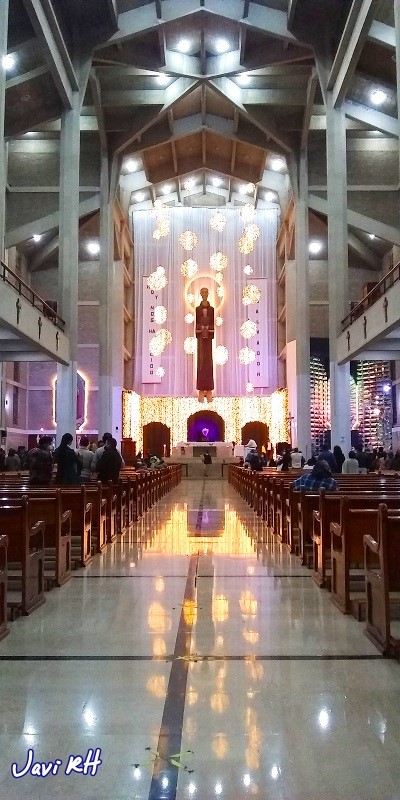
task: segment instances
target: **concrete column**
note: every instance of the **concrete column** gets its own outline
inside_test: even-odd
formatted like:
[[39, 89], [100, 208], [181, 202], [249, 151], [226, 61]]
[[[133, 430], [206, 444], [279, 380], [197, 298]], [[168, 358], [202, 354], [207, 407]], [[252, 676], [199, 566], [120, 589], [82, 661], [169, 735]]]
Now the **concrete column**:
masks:
[[[400, 3], [395, 0], [394, 5], [395, 34], [395, 43], [396, 65], [397, 98], [398, 118], [398, 132], [400, 138]], [[400, 157], [400, 148], [399, 150], [399, 159]]]
[[339, 366], [337, 362], [337, 338], [341, 330], [341, 322], [348, 312], [348, 249], [346, 135], [345, 116], [342, 109], [333, 107], [331, 92], [327, 92], [326, 110], [327, 116], [327, 129], [326, 133], [327, 151], [328, 257], [329, 311], [330, 378], [332, 447], [339, 444], [346, 454], [350, 449], [351, 433], [350, 390], [350, 364]]
[[112, 388], [112, 425], [111, 430], [115, 438], [120, 441], [122, 437], [122, 393], [124, 385], [124, 266], [122, 261], [114, 261], [112, 267], [111, 322], [110, 330], [112, 334], [111, 339]]
[[[297, 407], [296, 412], [297, 434], [295, 443], [306, 456], [311, 454], [310, 385], [310, 318], [309, 295], [309, 254], [308, 247], [309, 239], [308, 194], [308, 164], [306, 151], [301, 151], [299, 165], [299, 190], [295, 205], [295, 247], [296, 281], [295, 321], [296, 329], [296, 361]], [[286, 313], [291, 313], [289, 308]]]
[[57, 442], [63, 433], [70, 432], [75, 438], [76, 427], [77, 363], [78, 319], [78, 255], [79, 233], [79, 173], [80, 151], [80, 107], [79, 92], [73, 92], [73, 107], [63, 111], [61, 119], [60, 160], [60, 211], [59, 284], [60, 313], [65, 322], [70, 344], [70, 364], [66, 366], [58, 365], [57, 372], [57, 401], [56, 405], [57, 425]]
[[100, 200], [100, 256], [99, 267], [100, 271], [99, 346], [99, 438], [105, 432], [113, 432], [113, 387], [112, 364], [112, 345], [111, 326], [113, 303], [113, 267], [114, 263], [113, 244], [113, 208], [110, 198], [110, 172], [107, 152], [101, 153]]

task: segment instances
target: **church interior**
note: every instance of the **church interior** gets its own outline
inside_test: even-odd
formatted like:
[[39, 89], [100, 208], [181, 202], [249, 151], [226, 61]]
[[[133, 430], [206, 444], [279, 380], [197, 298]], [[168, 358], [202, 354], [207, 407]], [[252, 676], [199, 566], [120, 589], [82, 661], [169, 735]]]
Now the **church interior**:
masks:
[[400, 73], [400, 0], [0, 0], [0, 670], [0, 795], [7, 800], [91, 800], [246, 800], [400, 800]]

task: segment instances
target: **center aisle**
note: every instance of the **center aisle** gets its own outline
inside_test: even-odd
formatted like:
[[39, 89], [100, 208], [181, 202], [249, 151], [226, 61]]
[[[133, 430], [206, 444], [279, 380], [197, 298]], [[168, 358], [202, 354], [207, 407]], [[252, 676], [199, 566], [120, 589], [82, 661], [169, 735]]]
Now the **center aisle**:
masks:
[[[11, 634], [0, 645], [2, 723], [0, 729], [0, 795], [6, 799], [54, 800], [67, 797], [73, 800], [189, 800], [262, 798], [270, 800], [399, 800], [400, 796], [400, 666], [381, 657], [363, 634], [363, 624], [342, 615], [329, 601], [329, 594], [316, 588], [309, 571], [267, 538], [261, 522], [225, 480], [184, 481], [139, 521], [131, 532], [94, 559], [88, 570], [76, 572], [68, 585], [47, 595], [45, 604], [30, 617], [13, 622]], [[36, 761], [63, 760], [61, 771], [44, 779], [27, 775], [16, 781], [9, 773], [12, 761], [24, 766], [28, 749], [33, 747]], [[89, 749], [101, 748], [102, 763], [94, 776], [62, 773], [69, 754], [86, 754]]]

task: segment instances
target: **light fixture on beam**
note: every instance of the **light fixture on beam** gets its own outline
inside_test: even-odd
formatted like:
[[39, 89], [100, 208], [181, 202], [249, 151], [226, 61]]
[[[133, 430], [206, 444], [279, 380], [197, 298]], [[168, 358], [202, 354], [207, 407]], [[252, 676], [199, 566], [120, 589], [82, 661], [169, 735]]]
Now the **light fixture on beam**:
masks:
[[3, 56], [2, 60], [2, 64], [3, 68], [6, 72], [11, 71], [16, 65], [16, 59], [15, 55], [10, 53]]
[[281, 158], [272, 158], [270, 162], [270, 166], [273, 171], [280, 171], [284, 169], [285, 167], [285, 161]]
[[313, 255], [315, 255], [321, 252], [322, 248], [322, 243], [318, 241], [311, 241], [309, 244], [309, 253]]
[[213, 186], [218, 187], [220, 187], [221, 186], [223, 181], [222, 180], [220, 177], [217, 176], [212, 178], [212, 182]]
[[188, 178], [184, 183], [184, 187], [187, 191], [188, 190], [192, 188], [196, 185], [196, 182], [194, 178]]
[[99, 254], [100, 252], [100, 244], [97, 240], [93, 240], [88, 242], [86, 246], [87, 250], [90, 255], [95, 256]]
[[167, 185], [166, 185], [162, 187], [162, 191], [164, 195], [169, 195], [171, 192], [171, 186]]
[[270, 191], [267, 191], [265, 194], [265, 201], [269, 202], [273, 202], [275, 200], [275, 196], [274, 192]]
[[246, 72], [244, 72], [237, 76], [237, 81], [241, 84], [239, 85], [245, 86], [249, 85], [251, 78]]
[[370, 98], [373, 104], [378, 106], [381, 105], [387, 100], [388, 96], [386, 92], [382, 90], [378, 89], [371, 92]]
[[164, 73], [160, 73], [155, 77], [155, 81], [161, 86], [165, 86], [169, 83], [170, 79], [170, 76]]
[[32, 238], [35, 243], [37, 243], [41, 241], [42, 237], [40, 234], [34, 234]]
[[138, 163], [139, 162], [134, 159], [128, 159], [124, 164], [125, 169], [130, 173], [131, 173], [135, 172], [138, 168]]
[[191, 43], [189, 39], [185, 38], [183, 38], [178, 41], [177, 46], [177, 50], [183, 54], [188, 53], [191, 47]]
[[138, 202], [143, 202], [145, 198], [145, 196], [143, 192], [137, 192], [134, 197], [135, 201]]
[[222, 54], [228, 51], [230, 47], [229, 43], [226, 39], [222, 38], [218, 38], [215, 43], [215, 47], [218, 53]]

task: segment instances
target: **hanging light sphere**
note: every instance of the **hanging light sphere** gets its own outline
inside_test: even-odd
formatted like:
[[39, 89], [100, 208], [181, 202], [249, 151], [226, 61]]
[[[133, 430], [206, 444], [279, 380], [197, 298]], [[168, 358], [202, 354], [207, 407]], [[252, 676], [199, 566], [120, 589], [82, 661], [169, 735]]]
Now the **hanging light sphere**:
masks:
[[198, 270], [198, 266], [197, 262], [192, 259], [186, 259], [181, 266], [181, 272], [184, 277], [192, 277], [196, 274]]
[[215, 275], [215, 281], [218, 283], [216, 284], [221, 284], [223, 280], [223, 273], [221, 272], [217, 272]]
[[167, 281], [164, 268], [160, 266], [152, 273], [151, 273], [147, 279], [147, 287], [153, 291], [159, 291], [163, 289], [167, 285]]
[[221, 316], [217, 316], [215, 319], [215, 323], [219, 328], [223, 323], [223, 318]]
[[161, 233], [160, 228], [157, 227], [153, 232], [153, 239], [157, 240], [161, 240], [159, 239], [162, 238], [162, 234]]
[[219, 251], [212, 254], [210, 258], [210, 266], [212, 270], [219, 271], [223, 271], [228, 265], [228, 260], [226, 255]]
[[193, 305], [195, 301], [195, 297], [193, 293], [188, 293], [187, 296], [187, 301], [192, 305]]
[[184, 318], [186, 323], [190, 324], [193, 323], [195, 318], [193, 314], [191, 313], [187, 313]]
[[256, 356], [256, 354], [254, 350], [250, 348], [246, 347], [240, 350], [239, 355], [239, 359], [240, 363], [244, 365], [248, 365], [254, 361]]
[[227, 222], [227, 218], [221, 212], [217, 212], [210, 220], [210, 227], [214, 230], [221, 232], [225, 229]]
[[255, 217], [255, 208], [254, 206], [250, 204], [245, 204], [247, 205], [244, 205], [240, 212], [240, 215], [243, 222], [246, 225], [254, 221]]
[[161, 306], [156, 306], [154, 310], [154, 318], [156, 323], [158, 324], [162, 324], [166, 321], [167, 317], [167, 310], [164, 306], [160, 305]]
[[253, 383], [249, 382], [246, 385], [246, 392], [249, 394], [253, 393], [254, 389]]
[[239, 250], [242, 254], [247, 255], [251, 253], [254, 249], [254, 240], [250, 239], [247, 236], [243, 235], [239, 238], [238, 244]]
[[197, 342], [195, 337], [187, 337], [184, 341], [184, 350], [186, 354], [192, 355], [196, 352], [196, 348]]
[[260, 227], [255, 224], [249, 224], [245, 227], [244, 232], [244, 236], [250, 240], [254, 242], [259, 238], [260, 234]]
[[157, 368], [156, 372], [157, 376], [162, 378], [165, 374], [165, 369], [161, 366]]
[[224, 290], [222, 286], [218, 286], [216, 290], [216, 293], [218, 297], [222, 298], [224, 295]]
[[186, 230], [180, 235], [179, 240], [180, 243], [183, 248], [188, 251], [192, 251], [198, 242], [198, 238], [196, 234], [190, 230]]
[[244, 305], [250, 305], [258, 303], [260, 299], [261, 295], [261, 290], [256, 286], [251, 284], [247, 284], [243, 289], [242, 296], [242, 301]]
[[244, 274], [249, 275], [251, 275], [253, 272], [253, 268], [248, 263], [243, 269]]
[[220, 345], [216, 347], [215, 352], [215, 363], [218, 365], [223, 365], [227, 362], [229, 355], [228, 349], [224, 346]]
[[149, 351], [152, 356], [157, 356], [161, 355], [164, 351], [166, 346], [162, 338], [156, 335], [150, 339], [149, 346]]
[[257, 326], [255, 322], [251, 320], [247, 320], [242, 323], [240, 330], [242, 336], [246, 339], [250, 339], [256, 334], [257, 330]]
[[172, 335], [170, 331], [164, 328], [161, 328], [161, 329], [157, 331], [156, 336], [158, 336], [165, 344], [165, 346], [171, 343], [172, 341]]

